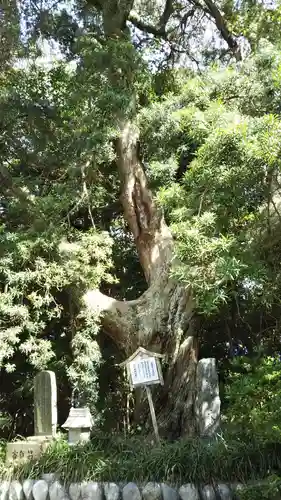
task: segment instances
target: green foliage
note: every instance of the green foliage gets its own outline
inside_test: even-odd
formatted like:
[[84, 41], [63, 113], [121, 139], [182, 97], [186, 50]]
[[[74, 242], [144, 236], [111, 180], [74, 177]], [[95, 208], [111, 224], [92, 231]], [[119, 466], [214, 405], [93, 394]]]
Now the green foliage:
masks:
[[215, 69], [209, 73], [208, 82], [210, 86], [210, 94], [212, 99], [219, 99], [231, 109], [234, 110], [238, 109], [243, 115], [257, 116], [261, 116], [267, 113], [279, 113], [280, 109], [280, 79], [279, 75], [280, 61], [280, 51], [274, 46], [268, 43], [264, 43], [260, 51], [253, 56], [245, 60], [239, 71], [231, 66], [226, 69], [222, 70]]
[[[98, 380], [102, 362], [99, 318], [86, 313], [81, 302], [84, 291], [99, 286], [111, 296], [133, 299], [145, 290], [146, 284], [139, 264], [133, 239], [122, 215], [119, 201], [120, 185], [116, 167], [115, 140], [125, 119], [135, 120], [140, 129], [140, 152], [156, 200], [163, 209], [176, 240], [175, 257], [170, 275], [191, 289], [201, 318], [206, 352], [219, 355], [222, 365], [228, 355], [226, 342], [254, 346], [260, 343], [272, 353], [280, 343], [280, 247], [280, 133], [281, 61], [278, 46], [260, 42], [267, 32], [271, 43], [277, 31], [270, 22], [280, 23], [280, 6], [270, 9], [263, 4], [242, 2], [239, 6], [228, 0], [219, 6], [231, 29], [248, 37], [252, 47], [262, 49], [238, 65], [203, 67], [201, 73], [184, 68], [175, 69], [175, 51], [167, 56], [166, 43], [149, 35], [144, 40], [128, 26], [117, 36], [106, 37], [103, 22], [114, 23], [112, 3], [108, 2], [78, 2], [67, 12], [63, 2], [50, 9], [49, 3], [23, 2], [21, 8], [26, 20], [25, 47], [28, 59], [10, 64], [19, 47], [19, 14], [15, 2], [8, 2], [3, 11], [4, 61], [0, 60], [0, 177], [0, 363], [6, 392], [1, 401], [8, 416], [21, 415], [24, 420], [31, 411], [30, 402], [22, 403], [32, 390], [32, 379], [37, 370], [48, 367], [55, 370], [59, 378], [60, 398], [68, 409], [70, 388], [94, 410], [98, 400]], [[191, 51], [195, 39], [201, 38], [204, 26], [193, 12], [184, 38], [179, 34], [189, 23], [189, 14], [176, 5], [171, 25], [167, 26], [171, 44], [182, 54]], [[38, 33], [58, 42], [66, 58], [48, 68], [34, 63]], [[153, 3], [141, 2], [148, 25], [160, 18]], [[254, 409], [248, 409], [255, 426], [271, 424], [261, 410], [255, 421]], [[173, 476], [179, 448], [164, 451], [172, 456], [167, 477]], [[151, 463], [141, 448], [139, 466], [148, 471]], [[112, 466], [124, 477], [130, 463], [122, 470], [119, 458]], [[212, 342], [210, 334], [214, 323], [220, 332]], [[70, 452], [62, 447], [61, 455], [67, 460]], [[213, 463], [211, 446], [205, 456]], [[163, 478], [164, 454], [159, 459]], [[202, 475], [208, 477], [209, 470], [206, 464]], [[219, 47], [215, 52], [216, 61], [222, 52]], [[272, 406], [272, 422], [278, 415]], [[179, 456], [185, 459], [187, 451], [179, 451]], [[254, 381], [244, 378], [250, 389]], [[270, 398], [257, 391], [259, 399]], [[206, 54], [200, 53], [198, 57], [202, 62]], [[98, 477], [94, 463], [93, 477]], [[236, 411], [236, 398], [231, 403]]]
[[48, 449], [38, 462], [28, 464], [12, 471], [2, 470], [2, 475], [9, 473], [14, 478], [39, 478], [43, 471], [56, 471], [61, 480], [67, 483], [86, 481], [116, 481], [116, 477], [120, 481], [143, 483], [147, 481], [168, 482], [173, 484], [196, 483], [210, 484], [210, 482], [244, 482], [266, 477], [271, 474], [280, 473], [280, 442], [260, 442], [254, 439], [247, 441], [240, 440], [238, 436], [228, 439], [209, 442], [208, 440], [183, 440], [172, 443], [164, 442], [157, 446], [149, 439], [139, 438], [126, 438], [116, 435], [110, 436], [96, 434], [92, 438], [91, 442], [83, 446], [70, 447], [65, 441], [61, 440]]
[[268, 40], [276, 44], [280, 44], [279, 34], [280, 30], [280, 2], [278, 1], [274, 4], [274, 8], [265, 2], [260, 3], [254, 0], [243, 0], [239, 6], [239, 7], [231, 0], [223, 0], [223, 9], [229, 22], [229, 25], [234, 32], [244, 36], [250, 45], [252, 50], [256, 50], [262, 44], [264, 40]]
[[[90, 177], [103, 174], [88, 165], [87, 150], [82, 154], [83, 144], [73, 108], [65, 109], [65, 98], [69, 91], [70, 73], [64, 68], [58, 65], [48, 72], [36, 67], [26, 68], [21, 74], [13, 69], [3, 75], [1, 91], [1, 173], [3, 181], [1, 187], [0, 271], [1, 292], [0, 319], [1, 330], [0, 349], [1, 368], [8, 373], [37, 371], [48, 367], [55, 369], [59, 378], [68, 375], [69, 382], [77, 389], [78, 380], [84, 390], [79, 392], [82, 400], [88, 402], [92, 407], [97, 398], [97, 372], [101, 363], [97, 339], [99, 328], [98, 318], [87, 317], [81, 310], [81, 298], [85, 290], [91, 287], [98, 287], [101, 281], [112, 281], [110, 274], [112, 241], [108, 234], [95, 226], [92, 213], [108, 196], [106, 187], [90, 185]], [[18, 377], [11, 380], [14, 401], [21, 400]], [[69, 135], [70, 127], [76, 136], [74, 142]], [[6, 407], [11, 413], [13, 405], [6, 402]], [[109, 156], [112, 150], [107, 147]]]
[[86, 237], [78, 233], [75, 239], [75, 231], [72, 235], [74, 242], [68, 242], [63, 239], [63, 235], [53, 231], [43, 232], [39, 235], [28, 231], [15, 233], [2, 231], [1, 243], [2, 247], [2, 257], [0, 263], [1, 277], [6, 289], [2, 294], [1, 307], [1, 324], [2, 328], [1, 349], [2, 367], [4, 362], [8, 362], [7, 368], [10, 372], [14, 367], [10, 363], [17, 345], [22, 353], [28, 356], [30, 363], [37, 369], [44, 369], [52, 357], [52, 341], [44, 338], [46, 329], [50, 323], [59, 319], [61, 315], [63, 304], [58, 297], [62, 290], [69, 290], [73, 287], [81, 291], [88, 286], [97, 286], [99, 282], [105, 275], [106, 267], [105, 263], [108, 259], [109, 241], [98, 234], [88, 233]]
[[12, 58], [15, 56], [19, 45], [19, 17], [18, 6], [15, 0], [4, 0], [1, 5], [1, 41], [2, 49], [0, 57], [0, 69], [1, 71], [9, 66]]
[[281, 485], [281, 481], [280, 477], [274, 475], [269, 477], [263, 482], [258, 482], [258, 484], [249, 485], [245, 486], [239, 488], [239, 498], [242, 500], [253, 500], [259, 498], [265, 500], [270, 500], [273, 498], [279, 498]]
[[67, 374], [72, 386], [76, 404], [80, 406], [88, 405], [94, 417], [96, 413], [96, 406], [99, 392], [98, 381], [98, 368], [101, 363], [101, 354], [97, 339], [99, 328], [99, 318], [92, 315], [81, 312], [77, 319], [82, 323], [80, 327], [76, 328], [71, 343], [73, 362], [67, 369]]
[[[236, 243], [233, 237], [227, 236], [216, 236], [215, 218], [213, 213], [206, 212], [200, 217], [194, 217], [188, 225], [184, 216], [182, 223], [177, 223], [173, 226], [175, 235], [178, 241], [177, 250], [177, 257], [183, 262], [188, 259], [189, 265], [188, 267], [183, 264], [175, 266], [172, 275], [176, 278], [184, 283], [189, 287], [192, 283], [192, 288], [197, 301], [199, 310], [206, 314], [210, 314], [216, 311], [221, 303], [226, 302], [231, 289], [231, 283], [243, 274], [245, 265], [241, 260], [237, 258], [237, 252]], [[177, 212], [178, 218], [182, 218], [182, 213]]]
[[[267, 357], [256, 360], [250, 360], [244, 357], [239, 357], [232, 362], [233, 367], [230, 373], [225, 390], [225, 394], [227, 406], [226, 417], [228, 426], [234, 431], [238, 431], [243, 428], [245, 434], [260, 436], [260, 439], [276, 441], [280, 441], [281, 431], [280, 423], [281, 393], [281, 364], [279, 356], [274, 357]], [[243, 401], [243, 411], [241, 411], [241, 401]]]
[[[176, 257], [172, 275], [192, 289], [200, 313], [209, 315], [218, 312], [224, 303], [245, 301], [268, 306], [279, 298], [279, 280], [272, 277], [273, 256], [264, 255], [263, 249], [266, 245], [266, 234], [277, 232], [273, 214], [276, 210], [275, 198], [279, 196], [280, 146], [279, 140], [280, 132], [279, 103], [280, 81], [278, 75], [279, 55], [266, 48], [263, 53], [245, 63], [241, 68], [211, 71], [202, 77], [191, 79], [177, 95], [172, 95], [141, 113], [140, 120], [143, 141], [149, 145], [144, 147], [144, 155], [148, 165], [148, 173], [154, 184], [158, 201], [163, 207], [176, 239]], [[180, 185], [174, 165], [175, 157], [186, 165], [181, 174]]]
[[[190, 171], [185, 177], [182, 208], [178, 204], [171, 214], [174, 232], [178, 241], [177, 254], [183, 264], [175, 268], [174, 275], [188, 285], [192, 284], [201, 311], [208, 313], [213, 311], [233, 293], [233, 284], [244, 287], [246, 283], [255, 280], [253, 294], [263, 288], [266, 276], [270, 271], [262, 261], [257, 250], [259, 225], [259, 211], [270, 195], [266, 177], [270, 171], [279, 172], [279, 145], [278, 141], [280, 125], [279, 120], [269, 116], [252, 122], [231, 126], [226, 129], [212, 130], [211, 135], [199, 149]], [[255, 264], [251, 261], [255, 253]]]

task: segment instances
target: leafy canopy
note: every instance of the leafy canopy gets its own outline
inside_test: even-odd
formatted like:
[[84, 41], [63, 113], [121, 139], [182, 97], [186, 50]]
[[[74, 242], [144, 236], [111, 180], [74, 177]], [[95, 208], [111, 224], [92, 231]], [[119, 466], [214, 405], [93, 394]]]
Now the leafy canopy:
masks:
[[[120, 40], [104, 37], [101, 2], [76, 2], [72, 9], [57, 9], [46, 3], [43, 11], [33, 10], [35, 3], [24, 2], [20, 12], [12, 2], [3, 21], [6, 52], [0, 62], [0, 176], [0, 285], [0, 360], [7, 393], [13, 393], [12, 402], [3, 394], [7, 411], [17, 413], [36, 370], [47, 367], [55, 369], [61, 382], [61, 392], [70, 394], [70, 383], [82, 400], [97, 405], [101, 356], [99, 340], [99, 319], [86, 314], [81, 303], [83, 291], [97, 286], [112, 296], [134, 298], [146, 288], [132, 239], [121, 212], [119, 199], [120, 183], [117, 173], [114, 142], [118, 133], [118, 117], [134, 119], [140, 128], [140, 153], [156, 199], [163, 209], [176, 240], [175, 257], [171, 275], [192, 289], [207, 334], [212, 330], [212, 321], [231, 327], [230, 341], [224, 332], [214, 342], [205, 334], [208, 352], [218, 352], [218, 345], [224, 345], [224, 356], [229, 342], [247, 344], [252, 347], [259, 342], [275, 353], [279, 344], [280, 298], [280, 109], [281, 69], [278, 43], [273, 47], [263, 41], [270, 19], [279, 17], [279, 5], [271, 11], [258, 2], [251, 11], [245, 2], [239, 7], [222, 1], [219, 6], [234, 34], [247, 36], [256, 53], [238, 65], [233, 65], [233, 54], [228, 47], [213, 47], [211, 52], [194, 44], [202, 35], [213, 13], [197, 5], [178, 4], [159, 34], [154, 29], [160, 16], [156, 5], [140, 2], [131, 16]], [[50, 66], [38, 65], [38, 35], [57, 42], [65, 58]], [[183, 52], [197, 62], [202, 72], [187, 67], [175, 69], [175, 62], [184, 66]], [[26, 31], [22, 44], [18, 37], [20, 15]], [[223, 54], [232, 57], [232, 64], [222, 65], [219, 61]], [[145, 37], [139, 34], [146, 23]], [[210, 58], [217, 63], [207, 67]], [[221, 30], [216, 24], [216, 38]]]

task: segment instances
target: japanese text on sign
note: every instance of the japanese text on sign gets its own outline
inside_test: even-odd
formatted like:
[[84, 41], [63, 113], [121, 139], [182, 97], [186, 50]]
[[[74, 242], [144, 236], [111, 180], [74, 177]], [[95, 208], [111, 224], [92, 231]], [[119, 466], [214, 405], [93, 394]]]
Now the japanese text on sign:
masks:
[[143, 358], [136, 359], [129, 364], [130, 372], [133, 385], [148, 384], [147, 383], [159, 381], [159, 376], [156, 361], [154, 357]]

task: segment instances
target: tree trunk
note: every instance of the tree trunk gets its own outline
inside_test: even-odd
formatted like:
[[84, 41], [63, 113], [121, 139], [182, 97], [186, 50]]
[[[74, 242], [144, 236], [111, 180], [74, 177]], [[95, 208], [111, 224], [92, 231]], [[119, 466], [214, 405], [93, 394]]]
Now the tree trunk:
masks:
[[[197, 356], [197, 338], [194, 323], [192, 298], [184, 289], [170, 280], [167, 272], [166, 277], [154, 282], [142, 296], [137, 300], [125, 302], [119, 301], [106, 297], [98, 291], [89, 291], [85, 298], [88, 307], [95, 310], [99, 309], [102, 314], [102, 321], [105, 331], [116, 343], [119, 348], [129, 357], [139, 346], [164, 354], [163, 368], [164, 374], [164, 387], [157, 386], [155, 397], [156, 412], [161, 435], [176, 437], [183, 435], [192, 435], [195, 431], [194, 408]], [[137, 409], [136, 414], [141, 410]]]
[[157, 387], [156, 409], [160, 433], [174, 437], [194, 434], [195, 430], [194, 414], [195, 382], [197, 359], [197, 339], [194, 327], [194, 310], [191, 291], [185, 289], [169, 277], [173, 248], [173, 240], [160, 209], [155, 205], [152, 194], [148, 187], [145, 174], [137, 154], [138, 133], [134, 126], [127, 122], [121, 131], [117, 144], [117, 162], [122, 185], [122, 193], [121, 197], [125, 216], [132, 232], [148, 285], [147, 291], [137, 300], [124, 302], [115, 300], [104, 295], [97, 291], [90, 291], [84, 296], [89, 309], [99, 310], [102, 314], [103, 327], [108, 334], [124, 352], [127, 356], [131, 354], [140, 346], [164, 354], [164, 388]]
[[[154, 202], [143, 167], [138, 156], [138, 131], [132, 122], [117, 116], [120, 133], [116, 143], [116, 152], [117, 164], [122, 187], [121, 199], [126, 220], [132, 232], [140, 260], [148, 285], [147, 291], [136, 300], [124, 302], [115, 300], [95, 290], [90, 291], [84, 296], [88, 308], [100, 312], [104, 329], [126, 356], [130, 355], [140, 346], [164, 354], [164, 388], [156, 388], [156, 411], [161, 434], [177, 437], [184, 434], [191, 435], [195, 432], [194, 413], [195, 385], [197, 358], [197, 340], [193, 322], [194, 310], [191, 290], [187, 290], [171, 279], [169, 275], [173, 253], [173, 238], [166, 224], [161, 210]], [[122, 32], [124, 20], [129, 14], [133, 2], [106, 0], [103, 9], [105, 35], [117, 42], [125, 36]], [[116, 72], [112, 77], [113, 83], [116, 78]], [[128, 79], [128, 88], [132, 83]], [[123, 12], [117, 12], [117, 7]], [[132, 102], [134, 97], [132, 89]]]

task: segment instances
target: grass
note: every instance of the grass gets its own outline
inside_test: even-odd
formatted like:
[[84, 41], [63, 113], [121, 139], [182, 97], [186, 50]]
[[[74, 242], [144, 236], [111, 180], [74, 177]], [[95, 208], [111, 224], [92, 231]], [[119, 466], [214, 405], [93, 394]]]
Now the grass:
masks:
[[29, 463], [21, 467], [7, 470], [2, 462], [1, 472], [2, 478], [9, 476], [17, 479], [40, 478], [41, 474], [55, 472], [64, 483], [87, 481], [121, 481], [143, 483], [149, 481], [166, 482], [177, 485], [189, 482], [198, 483], [209, 483], [214, 481], [235, 482], [243, 482], [264, 478], [271, 474], [281, 474], [281, 442], [264, 442], [256, 438], [246, 441], [236, 437], [231, 437], [226, 440], [219, 438], [213, 441], [190, 439], [172, 443], [164, 442], [157, 447], [144, 438], [134, 438], [126, 439], [116, 436], [97, 435], [92, 438], [91, 442], [83, 446], [69, 447], [66, 441], [61, 439], [51, 446], [38, 462]]

